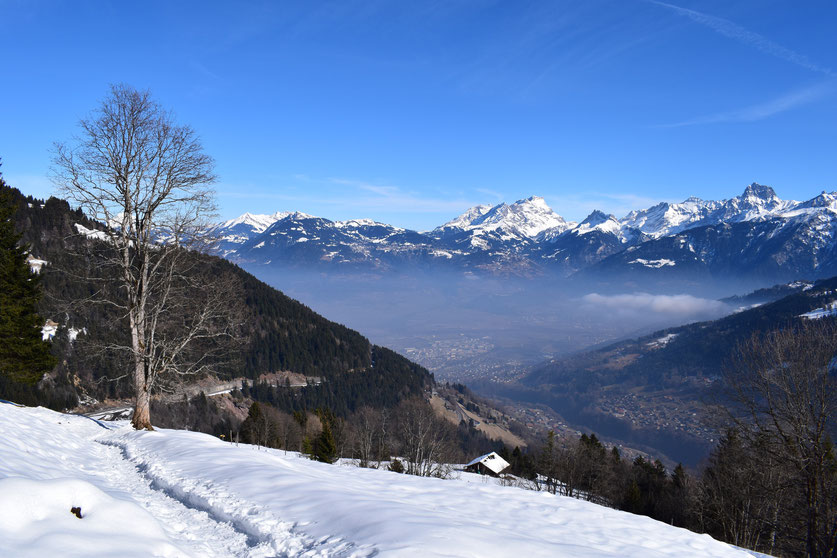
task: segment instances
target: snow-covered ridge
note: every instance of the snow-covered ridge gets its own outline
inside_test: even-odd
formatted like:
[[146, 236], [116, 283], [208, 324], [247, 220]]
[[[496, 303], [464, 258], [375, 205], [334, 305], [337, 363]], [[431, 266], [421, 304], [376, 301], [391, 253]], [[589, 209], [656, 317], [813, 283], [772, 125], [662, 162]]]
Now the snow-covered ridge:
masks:
[[446, 229], [455, 229], [480, 234], [496, 231], [506, 236], [533, 239], [546, 230], [563, 231], [573, 227], [576, 223], [569, 223], [551, 209], [542, 197], [533, 196], [524, 200], [520, 200], [510, 205], [502, 203], [488, 209], [488, 206], [482, 205], [473, 207], [455, 219], [434, 230], [440, 232]]
[[256, 233], [262, 233], [269, 227], [276, 222], [287, 217], [302, 218], [309, 218], [312, 216], [299, 212], [278, 211], [270, 215], [264, 214], [256, 214], [246, 213], [236, 218], [224, 222], [219, 225], [220, 229], [240, 228], [245, 227]]
[[[265, 265], [269, 262], [302, 266], [327, 264], [358, 265], [381, 270], [394, 269], [401, 265], [432, 265], [443, 262], [452, 269], [479, 269], [492, 273], [535, 274], [552, 268], [569, 275], [642, 245], [650, 246], [640, 258], [622, 259], [610, 269], [628, 268], [662, 269], [683, 263], [671, 248], [653, 242], [700, 227], [717, 226], [719, 235], [748, 235], [746, 226], [730, 227], [744, 222], [761, 231], [751, 244], [753, 253], [770, 266], [789, 267], [781, 277], [810, 274], [837, 264], [837, 193], [824, 193], [804, 202], [781, 200], [771, 187], [752, 183], [739, 195], [726, 200], [714, 201], [691, 197], [680, 203], [664, 202], [646, 209], [633, 211], [621, 219], [595, 210], [580, 223], [569, 222], [551, 208], [542, 197], [535, 196], [509, 204], [477, 205], [432, 231], [418, 232], [367, 219], [333, 221], [301, 213], [278, 212], [271, 215], [246, 214], [221, 225], [215, 230], [221, 237], [219, 253], [235, 261]], [[695, 245], [684, 240], [674, 250], [689, 250], [683, 257], [704, 266], [714, 265], [712, 258], [734, 260], [737, 255], [714, 251], [703, 238], [703, 252], [696, 253]], [[787, 231], [789, 240], [782, 248], [773, 243], [762, 255], [758, 247]], [[801, 257], [791, 257], [777, 252], [788, 249]]]
[[[801, 216], [828, 212], [837, 216], [837, 193], [823, 193], [805, 202], [780, 199], [771, 187], [754, 183], [746, 187], [741, 195], [726, 200], [714, 201], [691, 197], [680, 203], [663, 202], [646, 209], [632, 211], [621, 219], [595, 210], [581, 223], [569, 222], [552, 209], [542, 197], [535, 196], [509, 204], [479, 205], [470, 208], [455, 218], [434, 229], [431, 233], [438, 234], [455, 231], [472, 233], [477, 236], [494, 232], [508, 239], [536, 239], [547, 242], [567, 232], [585, 234], [595, 230], [615, 235], [624, 239], [633, 237], [636, 230], [652, 238], [658, 238], [680, 232], [689, 228], [714, 224], [761, 220], [776, 217], [788, 219]], [[304, 213], [280, 211], [270, 215], [246, 213], [219, 225], [218, 231], [241, 234], [245, 226], [250, 235], [259, 234], [281, 219], [304, 219], [313, 217]], [[380, 226], [400, 231], [406, 230], [369, 219], [352, 219], [332, 222], [337, 229]]]
[[370, 219], [360, 218], [362, 219], [352, 219], [344, 221], [337, 221], [333, 222], [334, 226], [339, 229], [348, 228], [373, 227], [379, 227], [390, 228], [397, 231], [403, 231], [404, 229], [396, 227]]
[[76, 223], [75, 227], [79, 235], [85, 236], [90, 238], [103, 241], [107, 241], [109, 238], [105, 232], [87, 228], [80, 224]]
[[792, 211], [804, 204], [790, 200], [781, 200], [771, 187], [753, 183], [747, 187], [741, 195], [726, 200], [714, 201], [691, 197], [681, 203], [672, 204], [664, 202], [644, 210], [633, 211], [620, 221], [621, 226], [635, 228], [652, 238], [658, 238], [683, 231], [690, 228], [699, 226], [759, 220], [772, 217], [787, 217], [787, 213]]
[[[442, 557], [510, 556], [545, 557], [691, 557], [746, 558], [751, 554], [715, 540], [650, 519], [567, 497], [501, 486], [479, 475], [464, 474], [458, 479], [419, 478], [385, 471], [316, 463], [292, 453], [231, 444], [204, 434], [172, 430], [139, 433], [126, 426], [112, 430], [88, 418], [0, 404], [0, 517], [0, 555], [22, 557], [50, 556], [99, 558], [111, 556], [220, 557]], [[81, 519], [69, 511], [79, 506]]]
[[482, 204], [472, 207], [454, 219], [436, 228], [436, 230], [453, 229], [458, 229], [463, 230], [470, 225], [476, 220], [492, 209], [491, 205]]

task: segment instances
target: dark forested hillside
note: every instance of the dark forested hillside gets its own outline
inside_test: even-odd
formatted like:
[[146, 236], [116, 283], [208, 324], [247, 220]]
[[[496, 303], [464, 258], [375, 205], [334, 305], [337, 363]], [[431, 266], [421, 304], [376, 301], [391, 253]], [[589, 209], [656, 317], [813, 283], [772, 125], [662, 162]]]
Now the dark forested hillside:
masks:
[[804, 313], [831, 304], [837, 297], [837, 277], [818, 281], [810, 289], [788, 295], [776, 301], [735, 313], [714, 321], [696, 323], [662, 330], [637, 339], [616, 343], [607, 347], [543, 365], [534, 370], [524, 381], [530, 386], [545, 383], [571, 383], [577, 390], [584, 391], [595, 385], [607, 385], [624, 382], [634, 385], [681, 386], [683, 378], [712, 378], [718, 376], [725, 361], [737, 344], [751, 337], [754, 332], [765, 331], [786, 326]]
[[[361, 406], [392, 406], [405, 398], [418, 395], [432, 382], [432, 376], [424, 369], [387, 349], [374, 346], [357, 332], [327, 320], [307, 307], [260, 281], [235, 265], [216, 257], [200, 256], [196, 269], [213, 276], [230, 278], [226, 284], [236, 286], [228, 297], [240, 309], [241, 342], [216, 364], [220, 377], [242, 377], [257, 379], [261, 374], [288, 371], [318, 378], [315, 385], [282, 394], [295, 400], [282, 405], [288, 408], [309, 408], [327, 406], [344, 413]], [[43, 385], [42, 398], [61, 385], [64, 396], [51, 402], [53, 406], [67, 406], [73, 393], [98, 399], [127, 396], [130, 388], [120, 378], [123, 374], [124, 358], [100, 350], [104, 344], [123, 335], [118, 311], [110, 306], [85, 303], [95, 287], [84, 279], [90, 272], [91, 261], [85, 255], [85, 244], [98, 241], [79, 234], [76, 224], [92, 231], [98, 226], [62, 200], [54, 198], [44, 201], [25, 196], [16, 189], [3, 185], [18, 205], [14, 223], [34, 257], [49, 262], [40, 270], [45, 293], [39, 310], [42, 316], [58, 324], [51, 348], [61, 362]], [[3, 384], [0, 388], [8, 398], [18, 393], [17, 387]]]
[[[830, 307], [837, 301], [837, 277], [800, 285], [796, 292], [780, 299], [715, 320], [666, 329], [639, 338], [621, 341], [599, 349], [548, 362], [536, 367], [516, 384], [489, 386], [487, 393], [547, 405], [573, 424], [619, 440], [630, 442], [687, 463], [696, 464], [716, 442], [720, 432], [713, 426], [704, 403], [711, 401], [722, 386], [723, 373], [737, 346], [757, 333], [786, 328], [803, 320], [800, 316], [815, 309]], [[836, 319], [826, 314], [824, 320]]]

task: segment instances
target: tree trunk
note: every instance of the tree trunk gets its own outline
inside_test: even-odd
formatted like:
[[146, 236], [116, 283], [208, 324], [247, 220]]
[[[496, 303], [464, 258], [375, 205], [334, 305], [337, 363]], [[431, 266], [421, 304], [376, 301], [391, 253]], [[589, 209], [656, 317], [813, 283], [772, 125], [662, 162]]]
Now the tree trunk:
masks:
[[150, 389], [149, 380], [143, 360], [140, 358], [136, 360], [134, 374], [134, 382], [136, 395], [134, 412], [132, 418], [132, 426], [137, 430], [153, 430], [150, 420]]
[[135, 409], [132, 418], [132, 426], [138, 430], [154, 430], [150, 422], [150, 397], [148, 391], [138, 387], [136, 397]]

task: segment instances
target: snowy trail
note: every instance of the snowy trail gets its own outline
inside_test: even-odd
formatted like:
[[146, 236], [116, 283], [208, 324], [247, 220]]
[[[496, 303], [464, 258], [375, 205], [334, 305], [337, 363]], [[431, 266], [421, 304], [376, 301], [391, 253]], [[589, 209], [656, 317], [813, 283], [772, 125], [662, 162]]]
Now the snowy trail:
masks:
[[[158, 490], [179, 503], [202, 513], [212, 520], [233, 530], [245, 539], [250, 546], [249, 554], [239, 554], [235, 556], [261, 557], [338, 558], [371, 558], [377, 554], [377, 549], [368, 545], [359, 546], [342, 537], [329, 535], [315, 536], [307, 534], [294, 523], [281, 520], [266, 506], [254, 500], [241, 497], [227, 486], [223, 476], [210, 480], [187, 474], [156, 456], [152, 456], [126, 441], [119, 431], [101, 436], [98, 441], [120, 451], [123, 462], [132, 464]], [[240, 451], [253, 451], [255, 461], [267, 456], [267, 451], [260, 451], [251, 446], [236, 447], [222, 442], [222, 449], [237, 450], [237, 457], [241, 457]], [[145, 436], [155, 436], [155, 434], [139, 433]], [[234, 555], [221, 553], [222, 557]]]
[[245, 534], [235, 530], [231, 525], [217, 521], [204, 511], [192, 508], [172, 497], [146, 477], [137, 467], [125, 458], [120, 448], [111, 445], [97, 444], [104, 466], [93, 473], [102, 479], [98, 486], [106, 486], [111, 494], [121, 494], [135, 501], [154, 516], [172, 540], [191, 555], [198, 557], [207, 556], [246, 558], [266, 555], [249, 543]]

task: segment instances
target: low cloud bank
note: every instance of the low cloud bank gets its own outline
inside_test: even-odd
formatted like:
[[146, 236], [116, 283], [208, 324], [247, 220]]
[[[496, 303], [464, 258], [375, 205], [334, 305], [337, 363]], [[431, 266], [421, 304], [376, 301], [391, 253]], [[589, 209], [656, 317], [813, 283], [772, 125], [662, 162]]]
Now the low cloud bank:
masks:
[[591, 293], [581, 297], [585, 303], [596, 308], [611, 310], [623, 315], [638, 313], [652, 313], [662, 317], [672, 317], [683, 318], [691, 316], [718, 316], [729, 312], [729, 307], [723, 303], [717, 300], [696, 297], [688, 294], [668, 295], [656, 295], [648, 293], [640, 293], [609, 295], [603, 295], [596, 293]]

